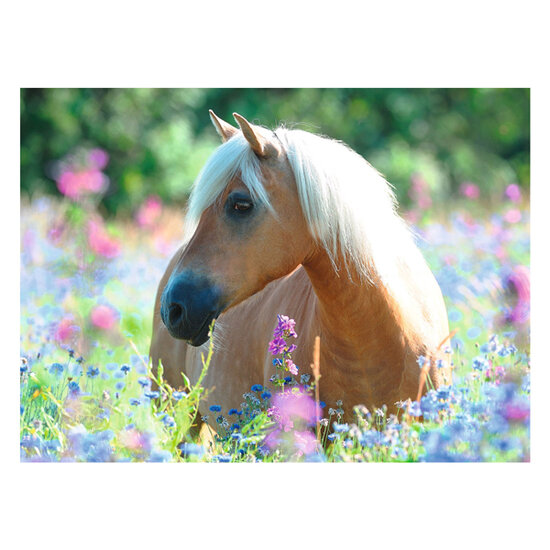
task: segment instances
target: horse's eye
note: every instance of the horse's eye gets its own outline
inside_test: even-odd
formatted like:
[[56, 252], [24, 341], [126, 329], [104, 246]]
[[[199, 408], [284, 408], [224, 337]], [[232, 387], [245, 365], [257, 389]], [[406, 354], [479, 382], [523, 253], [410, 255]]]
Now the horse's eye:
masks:
[[242, 199], [239, 199], [234, 201], [233, 206], [233, 210], [240, 212], [245, 212], [249, 210], [253, 207], [253, 205], [251, 201]]

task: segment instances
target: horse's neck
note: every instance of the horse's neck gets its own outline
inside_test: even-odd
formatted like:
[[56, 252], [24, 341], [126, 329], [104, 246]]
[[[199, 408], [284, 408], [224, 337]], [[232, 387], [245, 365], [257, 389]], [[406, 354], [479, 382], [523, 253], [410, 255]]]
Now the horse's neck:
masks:
[[325, 343], [337, 354], [350, 359], [363, 360], [367, 356], [372, 357], [390, 346], [403, 348], [404, 340], [408, 334], [407, 326], [402, 312], [379, 280], [368, 282], [359, 282], [359, 276], [350, 269], [350, 273], [343, 267], [337, 273], [326, 253], [320, 252], [304, 265], [318, 298], [318, 319]]

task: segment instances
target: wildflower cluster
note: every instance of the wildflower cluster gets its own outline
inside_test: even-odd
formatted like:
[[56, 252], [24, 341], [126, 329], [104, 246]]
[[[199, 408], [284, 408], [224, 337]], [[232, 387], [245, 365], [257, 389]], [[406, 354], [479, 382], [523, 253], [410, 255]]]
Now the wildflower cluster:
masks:
[[285, 373], [289, 373], [294, 376], [298, 375], [298, 367], [292, 360], [292, 352], [296, 349], [296, 345], [287, 343], [288, 338], [298, 338], [295, 329], [295, 321], [284, 315], [278, 315], [278, 322], [273, 334], [273, 338], [269, 343], [269, 351], [274, 357], [273, 364], [276, 368], [276, 374], [271, 378], [271, 382], [276, 386], [281, 388], [291, 383], [292, 378]]
[[[505, 189], [503, 210], [479, 217], [466, 212], [453, 212], [443, 224], [433, 220], [419, 227], [420, 243], [447, 301], [451, 329], [459, 329], [445, 351], [452, 352], [454, 366], [452, 384], [434, 389], [428, 378], [422, 399], [398, 404], [398, 414], [385, 407], [371, 410], [356, 404], [353, 417], [344, 415], [344, 403], [316, 403], [312, 395], [323, 388], [292, 361], [297, 341], [296, 322], [280, 314], [268, 349], [275, 366], [271, 384], [259, 379], [230, 410], [210, 401], [203, 411], [213, 428], [212, 445], [202, 445], [192, 428], [198, 423], [198, 403], [209, 396], [199, 383], [193, 386], [183, 377], [181, 387], [172, 388], [162, 380], [162, 368], [153, 373], [146, 357], [136, 351], [149, 348], [151, 300], [168, 258], [179, 244], [178, 224], [159, 223], [169, 214], [156, 197], [146, 199], [135, 215], [135, 226], [105, 221], [96, 210], [98, 200], [108, 187], [108, 156], [98, 151], [83, 151], [62, 161], [53, 173], [64, 200], [38, 198], [21, 209], [21, 292], [20, 443], [21, 461], [209, 461], [214, 462], [300, 460], [347, 461], [529, 461], [530, 408], [529, 319], [529, 255], [528, 212], [521, 208], [521, 190], [512, 184]], [[428, 221], [429, 186], [418, 178], [413, 197], [423, 220]], [[418, 358], [420, 368], [439, 366], [437, 358]], [[476, 190], [472, 186], [463, 189], [469, 204], [476, 205]]]

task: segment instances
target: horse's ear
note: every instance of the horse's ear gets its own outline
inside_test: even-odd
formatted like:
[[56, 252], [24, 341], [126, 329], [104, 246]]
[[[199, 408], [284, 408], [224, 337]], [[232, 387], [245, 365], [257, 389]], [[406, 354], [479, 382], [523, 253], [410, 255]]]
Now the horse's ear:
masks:
[[257, 156], [262, 157], [267, 156], [269, 143], [260, 133], [255, 131], [250, 123], [243, 117], [237, 113], [232, 113], [239, 126], [244, 136]]
[[218, 134], [222, 140], [224, 143], [239, 131], [234, 127], [221, 119], [217, 117], [213, 110], [209, 110], [210, 117], [213, 124]]

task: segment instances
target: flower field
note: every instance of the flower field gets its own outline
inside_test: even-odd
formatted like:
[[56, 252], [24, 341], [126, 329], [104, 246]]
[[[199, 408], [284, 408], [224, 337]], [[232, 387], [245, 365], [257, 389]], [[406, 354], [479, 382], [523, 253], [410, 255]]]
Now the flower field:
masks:
[[[343, 403], [321, 403], [316, 396], [316, 384], [322, 384], [323, 364], [312, 370], [292, 363], [293, 337], [301, 329], [281, 311], [273, 340], [265, 343], [277, 369], [269, 388], [255, 383], [244, 396], [240, 409], [225, 411], [215, 404], [209, 409], [218, 429], [200, 440], [192, 428], [197, 419], [197, 405], [206, 390], [200, 384], [173, 389], [162, 380], [162, 370], [154, 377], [147, 359], [156, 286], [183, 233], [183, 215], [151, 195], [130, 219], [103, 219], [97, 201], [109, 185], [102, 171], [109, 159], [102, 150], [88, 151], [85, 171], [61, 165], [56, 179], [62, 198], [37, 198], [21, 207], [20, 457], [22, 461], [148, 462], [268, 462], [291, 461], [351, 462], [427, 462], [530, 461], [529, 253], [529, 211], [518, 187], [510, 184], [500, 202], [490, 209], [479, 205], [479, 189], [472, 183], [462, 187], [463, 202], [452, 211], [432, 213], [430, 197], [420, 178], [414, 181], [411, 190], [414, 207], [405, 215], [418, 232], [419, 243], [442, 289], [447, 305], [452, 336], [446, 349], [454, 364], [453, 385], [431, 390], [418, 402], [399, 403], [399, 416], [354, 404], [355, 422], [342, 423]], [[419, 368], [426, 368], [424, 358], [418, 357]], [[211, 357], [204, 357], [205, 372]]]

